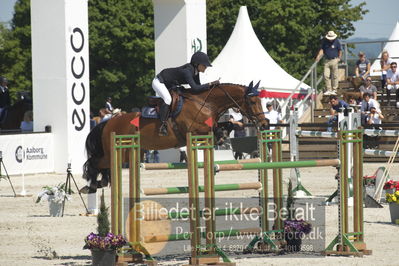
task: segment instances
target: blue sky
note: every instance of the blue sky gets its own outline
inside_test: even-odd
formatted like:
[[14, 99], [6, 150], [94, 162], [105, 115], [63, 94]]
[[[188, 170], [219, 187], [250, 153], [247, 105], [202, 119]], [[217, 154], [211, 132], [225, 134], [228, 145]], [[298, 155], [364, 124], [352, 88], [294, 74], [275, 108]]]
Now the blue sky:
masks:
[[[366, 8], [370, 10], [370, 12], [366, 14], [363, 20], [358, 22], [354, 23], [356, 29], [355, 33], [353, 37], [384, 38], [388, 39], [397, 21], [399, 21], [399, 0], [365, 0], [366, 3]], [[0, 0], [0, 21], [5, 22], [11, 20], [13, 13], [13, 7], [16, 0]], [[351, 1], [354, 5], [364, 1], [364, 0], [353, 0]]]

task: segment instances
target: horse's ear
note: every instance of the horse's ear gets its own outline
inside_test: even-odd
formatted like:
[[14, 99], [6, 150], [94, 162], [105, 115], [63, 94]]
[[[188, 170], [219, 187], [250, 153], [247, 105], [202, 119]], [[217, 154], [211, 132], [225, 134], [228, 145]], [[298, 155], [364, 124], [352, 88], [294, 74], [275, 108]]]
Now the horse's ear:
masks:
[[248, 91], [251, 91], [253, 87], [253, 82], [252, 80], [248, 86]]
[[251, 81], [249, 88], [248, 86], [247, 95], [250, 96], [258, 96], [259, 94], [258, 90], [257, 89], [259, 86], [260, 81], [259, 81], [254, 88], [253, 83], [253, 81]]

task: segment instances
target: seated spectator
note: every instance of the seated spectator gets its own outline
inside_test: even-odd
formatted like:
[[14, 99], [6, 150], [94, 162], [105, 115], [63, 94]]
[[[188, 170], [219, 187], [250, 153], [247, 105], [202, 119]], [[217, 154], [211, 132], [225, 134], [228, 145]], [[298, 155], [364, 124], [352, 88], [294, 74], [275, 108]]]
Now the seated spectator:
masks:
[[384, 117], [381, 112], [381, 111], [374, 107], [371, 107], [370, 110], [370, 112], [367, 117], [367, 124], [370, 125], [380, 125], [382, 123], [382, 119], [384, 119]]
[[344, 110], [341, 109], [347, 109], [349, 106], [346, 102], [342, 100], [338, 100], [337, 96], [333, 95], [332, 94], [329, 98], [331, 107], [330, 110], [330, 117], [327, 124], [330, 126], [327, 129], [327, 131], [331, 132], [332, 130], [332, 125], [337, 122], [338, 122], [338, 113]]
[[[381, 119], [385, 119], [381, 112], [374, 107], [370, 107], [370, 113], [366, 118], [367, 125], [372, 125], [374, 129], [382, 129], [378, 126], [381, 125], [382, 121]], [[372, 148], [370, 149], [378, 148], [378, 136], [372, 136], [364, 135], [365, 148]]]
[[94, 112], [90, 111], [90, 130], [92, 130], [97, 124], [96, 119], [95, 121], [93, 113]]
[[33, 132], [33, 113], [32, 111], [28, 111], [24, 113], [24, 118], [20, 125], [20, 128], [22, 132]]
[[370, 109], [373, 107], [377, 109], [380, 113], [380, 106], [378, 102], [376, 100], [372, 99], [371, 98], [369, 93], [364, 93], [363, 96], [363, 100], [361, 104], [361, 110], [360, 108], [361, 114], [361, 120], [363, 125], [367, 124], [366, 121], [367, 116], [370, 112]]
[[350, 96], [348, 102], [349, 105], [354, 105], [354, 106], [358, 105], [358, 103], [354, 97], [352, 96]]
[[359, 52], [358, 57], [359, 55], [359, 59], [356, 63], [355, 72], [356, 77], [359, 77], [363, 79], [361, 80], [365, 80], [368, 77], [370, 73], [370, 69], [371, 65], [369, 61], [366, 57], [364, 52]]
[[370, 112], [371, 107], [374, 107], [378, 110], [380, 110], [380, 106], [378, 102], [370, 97], [372, 96], [368, 93], [364, 93], [363, 95], [363, 99], [361, 105], [361, 111], [363, 114], [367, 112]]
[[112, 117], [112, 114], [106, 112], [108, 111], [104, 108], [101, 108], [99, 111], [100, 119], [101, 117], [100, 123], [106, 121]]
[[381, 69], [375, 69], [374, 72], [381, 72], [381, 89], [384, 89], [386, 85], [387, 75], [387, 70], [391, 69], [390, 68], [390, 63], [391, 65], [392, 61], [389, 57], [388, 51], [384, 50], [381, 55], [381, 58], [380, 63]]
[[399, 102], [399, 71], [397, 71], [397, 64], [396, 62], [392, 62], [390, 66], [390, 68], [387, 72], [387, 91], [388, 105], [390, 105], [390, 94], [392, 89], [395, 90], [396, 90], [396, 102]]
[[363, 85], [359, 88], [361, 93], [361, 97], [363, 100], [363, 96], [365, 92], [366, 93], [370, 94], [371, 98], [375, 100], [377, 100], [377, 88], [372, 84], [372, 80], [370, 76], [368, 77], [367, 77]]

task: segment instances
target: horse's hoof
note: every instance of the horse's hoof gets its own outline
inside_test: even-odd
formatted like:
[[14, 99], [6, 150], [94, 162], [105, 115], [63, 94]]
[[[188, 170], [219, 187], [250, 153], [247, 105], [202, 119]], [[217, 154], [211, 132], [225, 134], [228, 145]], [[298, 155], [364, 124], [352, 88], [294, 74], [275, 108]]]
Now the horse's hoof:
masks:
[[87, 186], [82, 187], [79, 191], [82, 194], [87, 194], [96, 193], [96, 191], [97, 189]]

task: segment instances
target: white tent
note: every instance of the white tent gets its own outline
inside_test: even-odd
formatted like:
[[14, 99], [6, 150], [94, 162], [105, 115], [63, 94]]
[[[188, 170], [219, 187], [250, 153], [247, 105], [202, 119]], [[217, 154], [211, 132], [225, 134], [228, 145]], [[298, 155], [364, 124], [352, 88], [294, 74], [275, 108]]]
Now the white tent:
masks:
[[[253, 80], [256, 82], [261, 80], [260, 87], [266, 89], [268, 98], [287, 98], [291, 93], [299, 84], [299, 80], [291, 76], [274, 61], [266, 51], [257, 37], [252, 27], [246, 6], [241, 6], [235, 27], [227, 43], [219, 55], [212, 63], [213, 67], [208, 68], [205, 74], [201, 79], [205, 82], [209, 82], [221, 78], [220, 82], [229, 83], [234, 83], [243, 85], [247, 85]], [[298, 90], [302, 92], [307, 93], [309, 86], [302, 83]]]
[[[384, 47], [383, 51], [384, 50], [388, 51], [390, 59], [391, 58], [396, 57], [396, 59], [392, 59], [392, 61], [399, 62], [399, 42], [388, 42]], [[377, 76], [381, 75], [381, 72], [377, 71], [378, 72], [373, 71], [381, 69], [380, 63], [380, 59], [376, 59], [372, 65], [370, 71], [371, 75], [373, 76]], [[395, 26], [389, 39], [390, 40], [399, 40], [399, 21], [398, 21]], [[381, 52], [378, 57], [379, 58], [381, 58]]]

